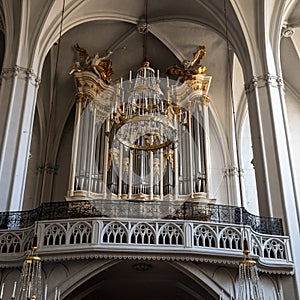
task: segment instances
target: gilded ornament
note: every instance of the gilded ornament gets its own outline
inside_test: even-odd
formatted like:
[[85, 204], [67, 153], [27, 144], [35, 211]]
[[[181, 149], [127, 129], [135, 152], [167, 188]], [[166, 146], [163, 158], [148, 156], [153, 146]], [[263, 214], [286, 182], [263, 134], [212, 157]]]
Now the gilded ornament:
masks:
[[179, 81], [184, 82], [188, 80], [193, 80], [195, 79], [195, 75], [203, 74], [207, 71], [207, 67], [200, 64], [201, 61], [203, 57], [206, 53], [205, 46], [199, 46], [197, 50], [193, 53], [193, 57], [194, 56], [192, 60], [185, 60], [182, 62], [182, 66], [174, 65], [169, 67], [167, 70], [166, 74], [169, 75], [178, 75], [181, 77]]
[[164, 151], [163, 155], [164, 157], [164, 167], [165, 169], [168, 160], [170, 161], [172, 169], [174, 172], [175, 163], [174, 150], [168, 149], [170, 150]]
[[160, 175], [160, 159], [158, 158], [154, 158], [153, 161], [153, 170], [154, 176], [155, 174]]
[[107, 51], [105, 55], [101, 57], [98, 52], [94, 56], [90, 56], [87, 51], [87, 50], [79, 46], [78, 42], [74, 47], [76, 51], [80, 52], [79, 53], [79, 57], [84, 60], [83, 61], [83, 65], [82, 66], [80, 62], [75, 62], [73, 66], [72, 65], [72, 70], [68, 73], [72, 74], [75, 72], [90, 71], [92, 72], [102, 79], [107, 84], [111, 82], [111, 77], [113, 73], [112, 66], [112, 60], [108, 58], [113, 54], [113, 51]]

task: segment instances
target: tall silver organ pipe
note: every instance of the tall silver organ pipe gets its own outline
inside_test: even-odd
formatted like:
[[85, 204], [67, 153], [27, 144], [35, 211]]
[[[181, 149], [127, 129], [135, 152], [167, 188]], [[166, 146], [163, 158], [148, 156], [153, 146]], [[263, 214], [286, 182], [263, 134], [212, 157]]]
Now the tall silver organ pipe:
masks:
[[191, 135], [194, 141], [194, 147], [193, 151], [195, 160], [193, 173], [194, 187], [194, 192], [205, 192], [205, 179], [206, 175], [205, 168], [205, 152], [204, 141], [205, 143], [204, 136], [203, 119], [200, 108], [200, 104], [196, 102], [193, 109], [194, 113], [192, 120], [192, 130]]
[[[74, 191], [86, 192], [87, 195], [103, 195], [115, 198], [126, 199], [142, 197], [147, 200], [163, 200], [165, 196], [175, 197], [188, 196], [197, 193], [206, 193], [206, 147], [205, 142], [207, 138], [204, 129], [203, 102], [194, 100], [190, 105], [185, 117], [190, 120], [188, 126], [178, 125], [177, 130], [178, 141], [162, 149], [148, 151], [136, 149], [129, 149], [114, 138], [116, 124], [112, 125], [113, 129], [108, 131], [109, 121], [97, 122], [95, 111], [87, 108], [83, 111], [79, 125], [75, 175], [74, 182]], [[142, 136], [136, 140], [136, 145], [146, 145], [146, 139]], [[174, 188], [177, 181], [178, 186]]]

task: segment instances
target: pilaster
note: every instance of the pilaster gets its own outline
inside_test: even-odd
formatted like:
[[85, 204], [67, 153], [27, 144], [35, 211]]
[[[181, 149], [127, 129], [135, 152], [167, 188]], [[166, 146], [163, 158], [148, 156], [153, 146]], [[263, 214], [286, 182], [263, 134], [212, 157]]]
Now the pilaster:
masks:
[[265, 199], [259, 202], [261, 214], [273, 216], [275, 214], [282, 215], [282, 204], [276, 205], [275, 212], [273, 202], [280, 202], [281, 196], [280, 179], [281, 175], [278, 166], [279, 159], [278, 154], [280, 140], [282, 139], [279, 135], [280, 130], [278, 125], [284, 126], [281, 113], [280, 97], [279, 90], [282, 86], [277, 83], [282, 81], [279, 77], [267, 73], [260, 76], [254, 76], [251, 81], [244, 86], [248, 97], [248, 101], [254, 156], [254, 164], [256, 172], [258, 194], [260, 199]]
[[35, 102], [40, 79], [32, 69], [16, 65], [14, 66], [3, 69], [1, 75], [1, 88], [0, 92], [1, 106], [3, 114], [0, 123], [0, 141], [1, 145], [0, 168], [0, 178], [1, 200], [0, 206], [1, 210], [22, 210], [22, 201], [25, 184], [31, 137], [32, 127], [34, 115]]
[[[300, 264], [299, 254], [300, 250], [299, 242], [300, 238], [299, 218], [296, 201], [295, 186], [291, 163], [290, 150], [290, 142], [288, 136], [288, 125], [285, 116], [285, 103], [282, 77], [266, 73], [259, 76], [254, 76], [250, 82], [245, 87], [248, 98], [249, 111], [254, 155], [254, 164], [256, 172], [256, 176], [260, 210], [261, 214], [277, 217], [282, 217], [285, 229], [285, 233], [291, 237], [291, 249], [293, 258], [296, 266]], [[299, 294], [300, 280], [300, 270], [296, 267], [295, 272], [294, 290]]]

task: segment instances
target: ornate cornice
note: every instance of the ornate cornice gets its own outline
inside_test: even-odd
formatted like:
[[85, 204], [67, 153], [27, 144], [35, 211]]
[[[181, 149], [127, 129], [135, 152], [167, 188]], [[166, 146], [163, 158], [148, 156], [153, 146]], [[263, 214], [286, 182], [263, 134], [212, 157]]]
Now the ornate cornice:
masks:
[[209, 105], [210, 101], [210, 99], [208, 95], [209, 90], [211, 81], [212, 81], [212, 76], [205, 75], [203, 74], [198, 74], [200, 75], [195, 75], [193, 80], [188, 80], [186, 81], [182, 84], [178, 85], [174, 85], [174, 92], [178, 103], [182, 103], [186, 101], [187, 99], [191, 102], [192, 101], [197, 101], [197, 99], [200, 99], [205, 105]]
[[[199, 255], [199, 253], [192, 254], [176, 253], [156, 253], [152, 250], [151, 253], [143, 253], [133, 252], [129, 252], [123, 249], [122, 251], [111, 252], [111, 251], [106, 252], [94, 250], [95, 251], [89, 251], [85, 253], [73, 251], [71, 252], [58, 255], [39, 252], [44, 262], [52, 262], [76, 260], [87, 259], [105, 259], [138, 260], [142, 261], [146, 260], [161, 261], [172, 261], [199, 262], [211, 264], [226, 265], [226, 266], [231, 265], [234, 267], [238, 267], [241, 257], [238, 255], [231, 257], [219, 257], [215, 255], [205, 254]], [[272, 267], [267, 266], [263, 263], [261, 259], [257, 260], [258, 269], [264, 273], [273, 274], [292, 275], [294, 272], [293, 264], [287, 264], [282, 268], [278, 267], [276, 264]]]
[[232, 265], [238, 266], [239, 260], [227, 258], [229, 259], [220, 258], [209, 256], [199, 256], [199, 254], [189, 254], [159, 253], [155, 253], [152, 251], [149, 253], [128, 252], [124, 251], [110, 252], [97, 252], [95, 251], [83, 254], [84, 253], [80, 253], [72, 252], [57, 256], [53, 255], [44, 254], [40, 251], [42, 258], [43, 256], [43, 261], [63, 261], [85, 259], [111, 259], [134, 260], [143, 260], [166, 261], [187, 261], [200, 262], [221, 264]]
[[26, 68], [16, 65], [15, 66], [8, 68], [3, 68], [1, 74], [0, 78], [0, 82], [5, 79], [9, 79], [14, 77], [18, 77], [18, 78], [30, 81], [34, 86], [38, 87], [41, 81], [41, 78], [37, 76], [31, 68]]
[[86, 70], [82, 71], [75, 71], [71, 73], [74, 74], [77, 91], [75, 98], [76, 103], [81, 105], [82, 111], [87, 105], [91, 103], [90, 109], [93, 110], [96, 108], [96, 122], [103, 122], [109, 115], [111, 111], [111, 107], [112, 103], [111, 100], [113, 96], [114, 92], [113, 88], [100, 77], [95, 75], [93, 72]]
[[[237, 268], [242, 257], [242, 255], [235, 255], [231, 257], [225, 257], [214, 255], [208, 253], [199, 255], [199, 253], [158, 253], [160, 252], [155, 253], [154, 249], [150, 250], [152, 252], [148, 254], [146, 249], [144, 253], [136, 251], [131, 252], [124, 249], [117, 249], [114, 251], [108, 250], [108, 251], [96, 249], [92, 250], [88, 249], [85, 251], [77, 251], [74, 249], [71, 251], [57, 253], [57, 248], [50, 251], [39, 251], [39, 254], [44, 262], [52, 263], [65, 261], [98, 259], [111, 260], [115, 259], [126, 260], [137, 260], [141, 261], [150, 260], [154, 261], [187, 262], [198, 262], [210, 264], [226, 265], [226, 266], [230, 265]], [[294, 275], [294, 268], [292, 263], [278, 264], [272, 262], [272, 264], [266, 265], [261, 258], [257, 258], [257, 265], [260, 272], [268, 274]], [[8, 261], [0, 264], [1, 269], [2, 268], [20, 267], [22, 265], [24, 257], [20, 256], [12, 261]]]
[[260, 76], [253, 76], [253, 77], [249, 82], [245, 84], [245, 89], [246, 93], [250, 93], [254, 90], [258, 88], [269, 86], [269, 87], [282, 88], [283, 88], [284, 84], [283, 85], [283, 80], [280, 76], [274, 75], [269, 74], [271, 73], [267, 73]]

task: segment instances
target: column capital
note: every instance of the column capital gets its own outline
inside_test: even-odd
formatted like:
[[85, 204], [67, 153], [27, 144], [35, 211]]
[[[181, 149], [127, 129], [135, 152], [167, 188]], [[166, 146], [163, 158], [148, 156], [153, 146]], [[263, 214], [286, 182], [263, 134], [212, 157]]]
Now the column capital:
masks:
[[237, 166], [230, 166], [228, 167], [223, 168], [223, 173], [225, 177], [231, 177], [235, 176], [238, 177], [240, 173], [240, 176], [243, 176], [244, 174], [244, 170], [242, 169], [240, 169], [240, 172]]
[[9, 79], [15, 77], [17, 77], [21, 79], [29, 80], [34, 86], [38, 87], [41, 82], [41, 78], [36, 74], [34, 73], [33, 69], [29, 68], [22, 67], [18, 65], [15, 65], [15, 66], [7, 68], [3, 68], [0, 77], [0, 84], [5, 79]]
[[245, 83], [245, 90], [247, 94], [252, 92], [254, 89], [268, 86], [272, 87], [281, 88], [284, 86], [282, 77], [277, 75], [273, 75], [269, 73], [265, 73], [265, 74], [258, 76], [253, 76], [251, 80], [247, 83]]

